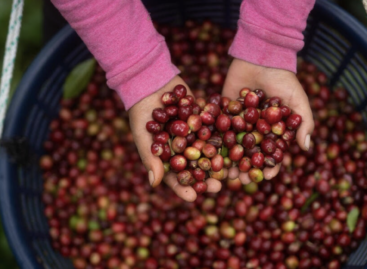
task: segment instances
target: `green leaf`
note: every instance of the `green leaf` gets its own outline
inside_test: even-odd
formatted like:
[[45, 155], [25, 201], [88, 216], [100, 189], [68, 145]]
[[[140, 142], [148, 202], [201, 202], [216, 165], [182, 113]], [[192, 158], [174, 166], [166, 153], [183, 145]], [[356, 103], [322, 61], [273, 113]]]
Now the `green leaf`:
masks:
[[316, 200], [319, 196], [319, 193], [313, 193], [306, 201], [302, 208], [301, 207], [301, 212], [304, 213], [308, 208], [312, 202]]
[[76, 66], [74, 68], [67, 77], [63, 86], [63, 97], [66, 99], [71, 99], [79, 96], [81, 92], [85, 89], [89, 82], [94, 72], [96, 60], [94, 59], [89, 59], [87, 60], [82, 62]]
[[358, 208], [354, 208], [348, 213], [347, 220], [347, 225], [350, 232], [351, 234], [355, 229], [359, 214], [360, 213]]

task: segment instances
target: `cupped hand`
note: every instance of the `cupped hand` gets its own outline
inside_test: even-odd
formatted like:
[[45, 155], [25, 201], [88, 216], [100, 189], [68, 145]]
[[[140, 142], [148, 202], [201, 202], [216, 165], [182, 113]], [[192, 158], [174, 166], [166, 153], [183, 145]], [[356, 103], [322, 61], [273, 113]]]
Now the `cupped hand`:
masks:
[[[314, 123], [307, 95], [300, 84], [295, 74], [289, 71], [281, 69], [270, 68], [257, 65], [238, 59], [234, 59], [229, 69], [223, 89], [222, 95], [234, 100], [239, 97], [239, 91], [245, 87], [252, 89], [262, 89], [268, 97], [278, 96], [282, 99], [282, 103], [289, 106], [293, 112], [302, 116], [302, 123], [297, 131], [296, 139], [299, 145], [302, 149], [308, 151], [310, 144], [310, 137], [314, 127]], [[239, 178], [243, 184], [248, 184], [250, 181], [248, 173], [239, 172], [238, 168], [231, 168], [228, 174], [229, 178]], [[270, 179], [276, 176], [280, 169], [280, 163], [272, 168], [264, 168], [264, 175], [265, 179]]]
[[[131, 107], [129, 111], [130, 127], [141, 158], [143, 163], [149, 172], [148, 171], [150, 185], [154, 187], [158, 186], [163, 179], [168, 186], [171, 187], [178, 196], [187, 201], [193, 201], [196, 199], [197, 195], [194, 189], [190, 186], [183, 186], [178, 183], [176, 174], [171, 172], [165, 175], [163, 164], [160, 158], [151, 154], [151, 146], [153, 142], [152, 134], [149, 133], [146, 129], [146, 123], [152, 120], [152, 112], [155, 108], [162, 107], [161, 98], [162, 94], [166, 92], [172, 91], [175, 86], [179, 84], [185, 85], [188, 91], [187, 95], [193, 95], [186, 83], [178, 76], [175, 77], [155, 93], [145, 98]], [[208, 186], [207, 192], [218, 192], [221, 188], [221, 184], [218, 180], [212, 179], [208, 179], [206, 182]]]

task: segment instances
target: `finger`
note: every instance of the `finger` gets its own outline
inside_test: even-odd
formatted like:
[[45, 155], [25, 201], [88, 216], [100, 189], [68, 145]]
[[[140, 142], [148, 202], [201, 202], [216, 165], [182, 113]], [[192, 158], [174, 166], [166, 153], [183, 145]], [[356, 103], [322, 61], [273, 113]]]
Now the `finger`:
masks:
[[197, 195], [194, 189], [190, 186], [183, 186], [178, 183], [176, 174], [171, 172], [167, 174], [166, 174], [164, 178], [164, 182], [176, 193], [176, 195], [186, 201], [191, 202], [195, 201], [197, 197]]
[[134, 139], [143, 163], [148, 171], [150, 184], [154, 187], [158, 186], [162, 181], [164, 174], [164, 169], [163, 164], [159, 157], [154, 156], [151, 152], [151, 146], [153, 142], [153, 139], [151, 134], [146, 131], [146, 123], [152, 119], [151, 114], [153, 109], [162, 106], [161, 101], [161, 95], [165, 92], [170, 91], [178, 84], [182, 84], [186, 86], [188, 90], [188, 94], [192, 94], [185, 82], [178, 76], [176, 76], [155, 93], [146, 97], [132, 107], [129, 111], [130, 124]]
[[236, 84], [232, 83], [232, 80], [227, 77], [229, 76], [228, 74], [224, 84], [224, 85], [222, 93], [223, 97], [227, 97], [232, 100], [236, 100], [238, 97], [238, 93], [241, 89]]
[[238, 167], [231, 167], [228, 171], [228, 178], [231, 179], [235, 179], [239, 177], [239, 171]]
[[250, 183], [251, 181], [250, 177], [249, 177], [248, 173], [242, 172], [239, 173], [239, 178], [242, 184], [246, 185]]
[[237, 83], [231, 78], [233, 73], [236, 71], [235, 68], [235, 62], [232, 62], [229, 68], [224, 84], [222, 94], [225, 97], [227, 97], [231, 99], [231, 100], [235, 100], [238, 96], [238, 91], [239, 91]]
[[[239, 96], [239, 92], [242, 88], [247, 87], [251, 89], [256, 88], [256, 84], [254, 79], [251, 74], [256, 73], [255, 69], [259, 67], [238, 59], [234, 59], [231, 64], [227, 73], [222, 93], [223, 96], [231, 99], [232, 100], [236, 100]], [[246, 72], [250, 70], [253, 72]]]
[[309, 103], [307, 95], [303, 92], [299, 99], [298, 100], [298, 105], [291, 107], [291, 109], [302, 117], [302, 122], [298, 130], [297, 131], [296, 138], [297, 142], [302, 149], [306, 151], [309, 149], [310, 145], [310, 140], [314, 127], [314, 122], [312, 112]]
[[207, 181], [206, 182], [208, 186], [207, 188], [207, 192], [212, 193], [216, 193], [220, 191], [222, 186], [222, 185], [220, 181], [213, 178], [209, 178], [205, 180]]
[[263, 171], [264, 177], [265, 179], [269, 180], [273, 178], [278, 174], [280, 170], [281, 165], [280, 163], [275, 166], [271, 168], [270, 167], [266, 167]]
[[153, 142], [152, 135], [145, 130], [141, 130], [136, 132], [135, 131], [134, 140], [136, 145], [140, 156], [142, 161], [146, 168], [148, 172], [149, 180], [151, 186], [154, 187], [158, 186], [161, 182], [163, 178], [164, 174], [164, 169], [163, 164], [160, 158], [152, 154], [150, 149]]

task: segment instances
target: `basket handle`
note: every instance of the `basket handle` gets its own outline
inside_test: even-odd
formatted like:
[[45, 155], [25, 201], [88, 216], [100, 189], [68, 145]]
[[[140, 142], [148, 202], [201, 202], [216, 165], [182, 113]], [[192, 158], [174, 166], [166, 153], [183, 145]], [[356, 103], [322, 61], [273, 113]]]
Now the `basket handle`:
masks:
[[24, 4], [24, 0], [13, 0], [12, 8], [11, 13], [5, 49], [3, 64], [1, 77], [0, 92], [0, 139], [2, 134], [5, 116], [11, 83], [14, 67], [19, 36], [22, 19], [23, 8]]

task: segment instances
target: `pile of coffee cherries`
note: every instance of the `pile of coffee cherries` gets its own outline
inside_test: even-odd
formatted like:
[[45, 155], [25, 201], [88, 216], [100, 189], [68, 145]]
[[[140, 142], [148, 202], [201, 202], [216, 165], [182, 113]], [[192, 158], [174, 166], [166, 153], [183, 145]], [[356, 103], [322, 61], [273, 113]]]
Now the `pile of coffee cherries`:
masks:
[[282, 103], [279, 97], [266, 98], [264, 91], [258, 89], [254, 91], [244, 88], [240, 90], [238, 99], [233, 101], [218, 94], [213, 94], [206, 100], [200, 97], [195, 101], [193, 96], [187, 95], [187, 89], [182, 85], [176, 85], [172, 92], [163, 93], [161, 100], [165, 108], [155, 108], [152, 113], [152, 121], [147, 122], [146, 129], [153, 134], [153, 143], [151, 147], [152, 154], [160, 157], [165, 164], [165, 168], [178, 173], [178, 182], [184, 186], [192, 185], [197, 192], [204, 192], [206, 188], [205, 179], [210, 177], [221, 181], [225, 176], [225, 168], [238, 167], [241, 172], [248, 172], [251, 180], [259, 183], [264, 178], [262, 170], [265, 167], [273, 167], [277, 164], [282, 162], [284, 153], [295, 138], [296, 132], [302, 121], [301, 115], [291, 113], [291, 109]]
[[[127, 113], [118, 96], [107, 87], [104, 72], [98, 67], [86, 90], [79, 97], [72, 100], [62, 100], [60, 114], [50, 123], [50, 136], [44, 144], [46, 154], [39, 159], [43, 174], [43, 195], [44, 213], [48, 220], [50, 243], [55, 251], [70, 259], [76, 269], [159, 269], [190, 269], [195, 268], [212, 269], [339, 269], [366, 237], [367, 217], [367, 143], [362, 115], [353, 106], [345, 88], [331, 89], [325, 74], [317, 70], [315, 65], [300, 61], [297, 76], [309, 98], [315, 121], [309, 152], [304, 151], [294, 142], [289, 143], [288, 151], [283, 153], [283, 159], [279, 174], [273, 179], [243, 186], [238, 178], [222, 181], [222, 189], [218, 194], [204, 193], [191, 203], [185, 202], [164, 184], [152, 189], [147, 178], [147, 172], [141, 162], [130, 131]], [[201, 24], [187, 22], [184, 28], [160, 26], [159, 31], [165, 35], [175, 64], [182, 70], [182, 76], [193, 91], [198, 106], [203, 99], [206, 105], [215, 102], [224, 110], [218, 93], [223, 86], [223, 81], [229, 60], [227, 53], [233, 31], [222, 29], [206, 20]], [[35, 252], [43, 252], [38, 257], [53, 257], [46, 243], [38, 246]], [[52, 267], [48, 259], [42, 262]], [[230, 116], [225, 110], [222, 114]]]

